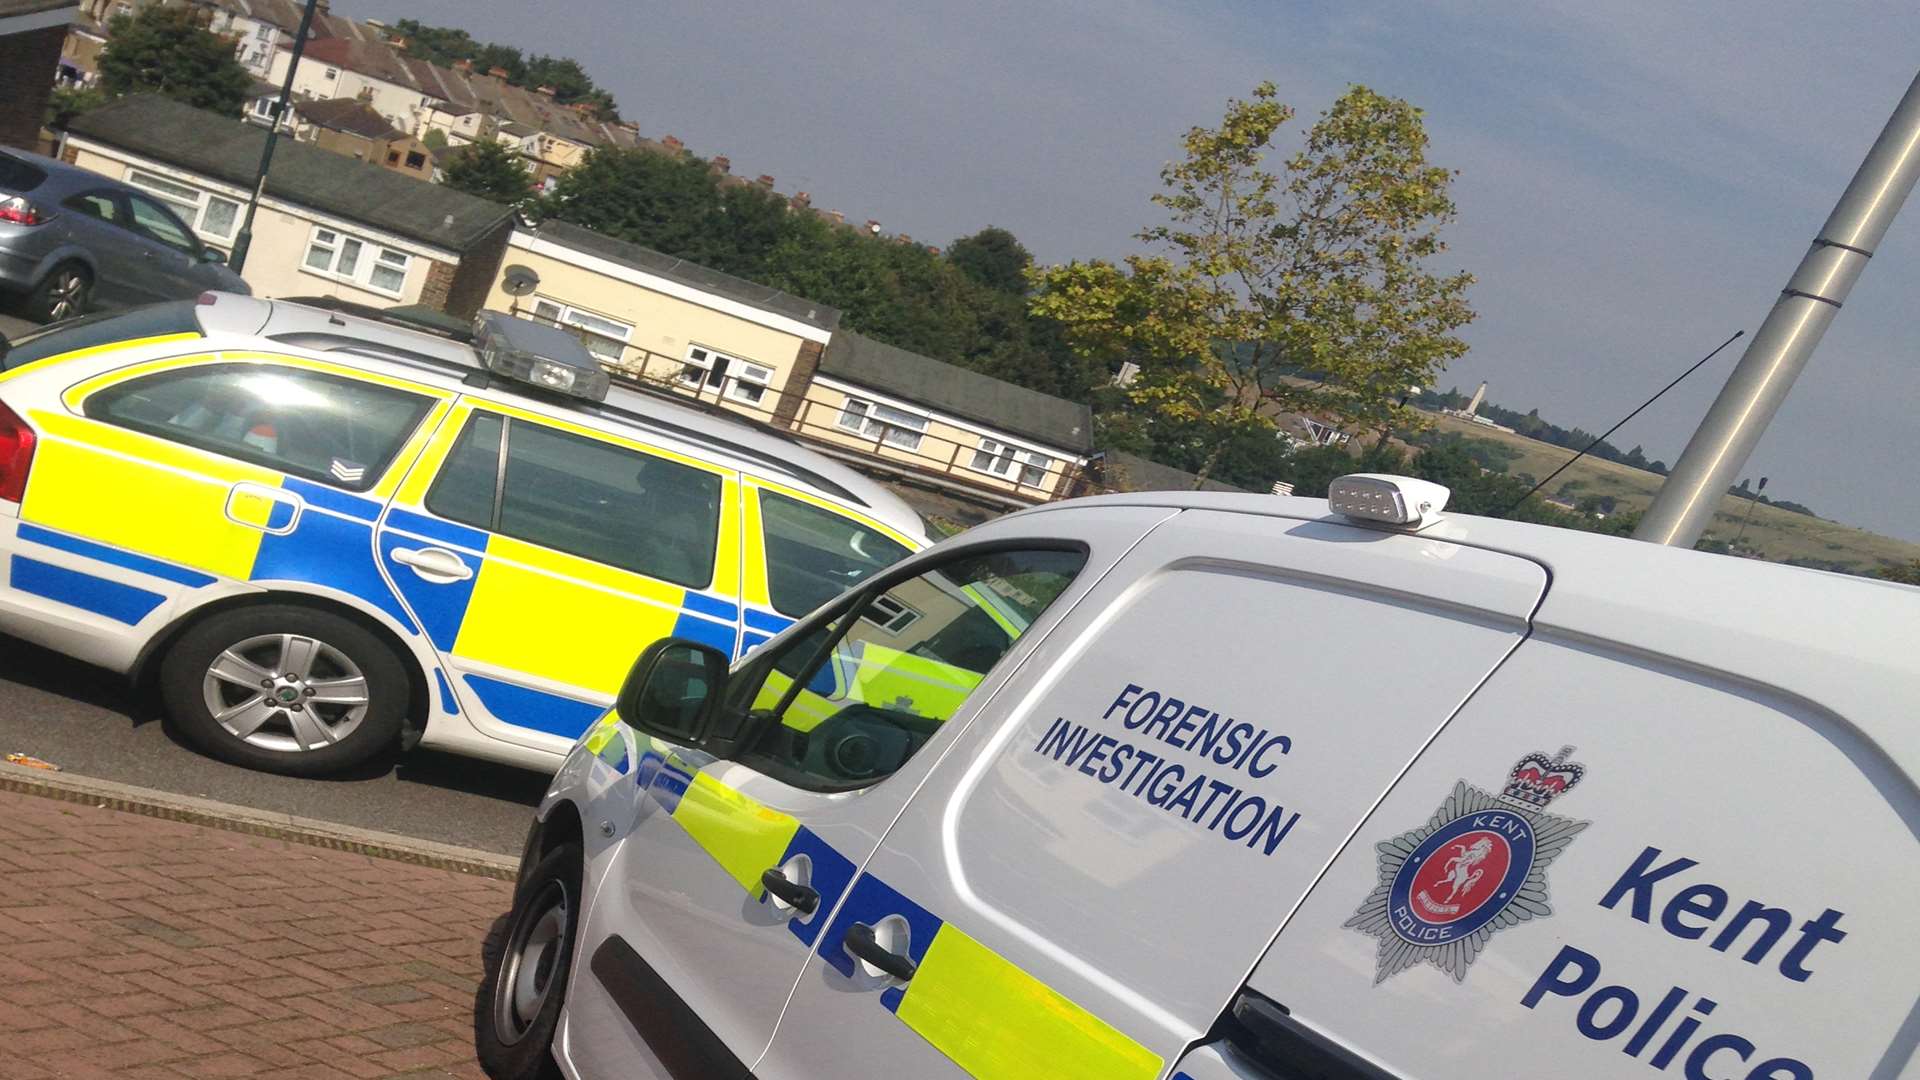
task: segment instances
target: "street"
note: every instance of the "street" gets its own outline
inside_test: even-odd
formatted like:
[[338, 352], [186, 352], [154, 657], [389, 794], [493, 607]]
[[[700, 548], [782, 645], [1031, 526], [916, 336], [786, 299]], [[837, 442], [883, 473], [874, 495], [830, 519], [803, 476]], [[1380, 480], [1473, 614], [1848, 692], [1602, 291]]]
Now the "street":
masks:
[[35, 328], [37, 324], [17, 317], [10, 313], [0, 313], [0, 336], [12, 339], [22, 335]]
[[420, 750], [347, 779], [308, 780], [250, 771], [202, 756], [171, 737], [153, 702], [139, 700], [119, 677], [11, 638], [0, 636], [0, 754], [18, 752], [47, 760], [74, 774], [516, 856], [548, 778], [530, 771]]

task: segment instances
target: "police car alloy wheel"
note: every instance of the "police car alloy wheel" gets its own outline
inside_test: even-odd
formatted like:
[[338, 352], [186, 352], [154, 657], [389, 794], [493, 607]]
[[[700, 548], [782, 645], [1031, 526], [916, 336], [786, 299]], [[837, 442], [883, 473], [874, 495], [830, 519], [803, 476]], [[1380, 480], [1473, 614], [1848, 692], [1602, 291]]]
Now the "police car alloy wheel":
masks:
[[560, 1075], [550, 1052], [565, 996], [579, 918], [583, 857], [579, 846], [567, 843], [551, 852], [530, 870], [517, 893], [498, 952], [489, 954], [476, 1013], [476, 1050], [482, 1066], [494, 1080], [539, 1080]]
[[297, 775], [322, 775], [359, 765], [396, 743], [411, 689], [400, 662], [380, 639], [350, 619], [303, 607], [275, 605], [224, 612], [190, 629], [168, 652], [161, 671], [161, 689], [168, 711], [184, 735], [211, 755], [249, 767]]

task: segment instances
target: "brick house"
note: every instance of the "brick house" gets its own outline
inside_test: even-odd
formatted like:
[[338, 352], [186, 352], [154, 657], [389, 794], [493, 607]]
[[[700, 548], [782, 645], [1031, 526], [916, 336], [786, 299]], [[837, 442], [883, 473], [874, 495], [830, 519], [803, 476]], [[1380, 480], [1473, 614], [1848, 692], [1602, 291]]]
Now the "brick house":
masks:
[[68, 26], [78, 14], [79, 0], [0, 0], [0, 144], [35, 150], [48, 99], [59, 66]]
[[[329, 295], [365, 305], [421, 304], [466, 318], [479, 308], [497, 275], [514, 221], [508, 207], [291, 140], [282, 140], [277, 149], [243, 275], [257, 295], [268, 297]], [[148, 190], [174, 207], [208, 245], [230, 248], [255, 176], [266, 132], [261, 127], [152, 96], [122, 98], [78, 118], [71, 126], [64, 156], [77, 165]]]

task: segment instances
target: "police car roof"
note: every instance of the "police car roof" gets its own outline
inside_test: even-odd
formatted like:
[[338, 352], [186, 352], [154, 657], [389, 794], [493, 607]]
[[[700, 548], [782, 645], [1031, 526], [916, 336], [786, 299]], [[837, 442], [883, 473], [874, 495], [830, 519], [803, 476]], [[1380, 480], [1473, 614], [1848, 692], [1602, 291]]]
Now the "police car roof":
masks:
[[[485, 393], [543, 412], [586, 415], [611, 426], [670, 436], [730, 459], [747, 470], [864, 507], [876, 519], [921, 541], [927, 539], [927, 527], [914, 510], [891, 491], [862, 474], [794, 440], [737, 420], [683, 406], [651, 393], [615, 386], [602, 404], [540, 393], [498, 376], [489, 376]], [[456, 320], [416, 314], [397, 319], [375, 308], [328, 301], [327, 306], [214, 292], [203, 295], [195, 313], [204, 331], [257, 336], [322, 352], [340, 352], [395, 363], [457, 381], [486, 373], [471, 345], [451, 335]]]
[[[1920, 651], [1912, 647], [1920, 617], [1920, 587], [1714, 554], [1549, 526], [1447, 513], [1437, 523], [1410, 535], [1512, 554], [1545, 566], [1551, 582], [1532, 622], [1535, 636], [1611, 640], [1694, 670], [1701, 679], [1719, 683], [1760, 679], [1807, 703], [1804, 719], [1858, 759], [1883, 754], [1910, 778], [1920, 777], [1920, 724], [1914, 720], [1913, 700], [1920, 691]], [[1041, 515], [1097, 505], [1144, 505], [1354, 525], [1319, 499], [1202, 492], [1146, 492], [1071, 500], [1022, 511], [1016, 516]], [[1911, 781], [1895, 781], [1905, 800], [1920, 801]]]

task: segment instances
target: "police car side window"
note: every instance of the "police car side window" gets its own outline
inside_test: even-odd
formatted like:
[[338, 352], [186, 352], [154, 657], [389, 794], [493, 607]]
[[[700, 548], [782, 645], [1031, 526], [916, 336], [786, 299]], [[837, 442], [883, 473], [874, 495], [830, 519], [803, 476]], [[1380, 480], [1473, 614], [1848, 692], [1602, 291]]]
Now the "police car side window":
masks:
[[255, 365], [220, 364], [194, 367], [133, 379], [91, 395], [82, 408], [90, 418], [350, 490], [366, 490], [375, 484], [433, 403], [427, 396], [349, 378], [300, 369]]
[[443, 465], [425, 500], [428, 509], [441, 517], [483, 529], [493, 529], [497, 526], [498, 486], [501, 474], [500, 452], [504, 418], [493, 413], [476, 413], [468, 421]]
[[880, 534], [875, 528], [838, 513], [763, 489], [759, 494], [770, 601], [775, 610], [795, 618], [808, 613], [908, 554], [908, 548]]
[[640, 451], [514, 419], [506, 424], [507, 455], [494, 529], [503, 534], [678, 585], [701, 588], [711, 583], [716, 556], [722, 483], [720, 475]]
[[993, 667], [1070, 584], [1085, 564], [1086, 554], [1080, 550], [1018, 549], [962, 556], [887, 587], [829, 629], [799, 634], [777, 653], [748, 668], [761, 682], [731, 689], [729, 697], [751, 712], [756, 735], [739, 760], [781, 781], [810, 790], [837, 791], [866, 787], [899, 770], [961, 707]]

